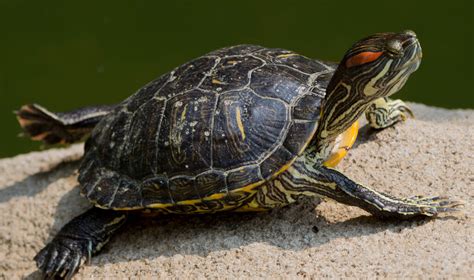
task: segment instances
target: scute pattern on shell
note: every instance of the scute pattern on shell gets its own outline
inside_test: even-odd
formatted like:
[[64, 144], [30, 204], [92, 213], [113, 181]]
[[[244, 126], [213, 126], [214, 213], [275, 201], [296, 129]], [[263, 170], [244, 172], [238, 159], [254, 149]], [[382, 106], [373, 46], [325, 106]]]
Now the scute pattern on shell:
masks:
[[250, 45], [241, 45], [214, 51], [180, 66], [146, 85], [119, 105], [116, 110], [105, 117], [94, 130], [86, 145], [86, 153], [80, 169], [79, 181], [83, 187], [81, 192], [93, 202], [104, 208], [142, 208], [159, 203], [173, 204], [180, 201], [201, 199], [217, 193], [227, 193], [245, 186], [266, 180], [297, 156], [314, 132], [319, 115], [320, 102], [324, 96], [326, 86], [334, 70], [334, 65], [310, 59], [287, 50], [266, 48]]

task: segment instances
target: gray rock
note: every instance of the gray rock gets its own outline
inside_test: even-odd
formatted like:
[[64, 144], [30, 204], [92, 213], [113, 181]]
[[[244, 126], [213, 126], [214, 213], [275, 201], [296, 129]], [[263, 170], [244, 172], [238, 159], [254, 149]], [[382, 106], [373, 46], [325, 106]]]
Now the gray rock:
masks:
[[[411, 103], [417, 118], [377, 133], [364, 127], [355, 146], [338, 167], [355, 180], [395, 195], [445, 195], [465, 201], [466, 205], [463, 211], [454, 217], [412, 221], [380, 221], [371, 217], [364, 211], [329, 201], [319, 204], [317, 200], [306, 200], [286, 208], [255, 215], [225, 215], [157, 218], [134, 223], [118, 234], [90, 264], [81, 268], [75, 278], [125, 278], [138, 276], [142, 278], [211, 278], [215, 279], [250, 278], [342, 278], [466, 278], [474, 276], [474, 225], [472, 218], [474, 199], [474, 154], [474, 110], [447, 110]], [[22, 155], [0, 160], [0, 279], [36, 278], [40, 276], [32, 260], [36, 252], [42, 248], [66, 222], [90, 206], [79, 194], [76, 171], [82, 151], [82, 144], [65, 149], [56, 149]]]

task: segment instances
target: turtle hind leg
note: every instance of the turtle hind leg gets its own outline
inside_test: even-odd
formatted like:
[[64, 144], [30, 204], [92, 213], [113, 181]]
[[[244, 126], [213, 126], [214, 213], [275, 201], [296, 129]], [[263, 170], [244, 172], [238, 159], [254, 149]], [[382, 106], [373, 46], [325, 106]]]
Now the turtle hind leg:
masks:
[[409, 107], [401, 100], [392, 100], [386, 97], [384, 97], [375, 100], [368, 108], [365, 113], [366, 118], [369, 124], [372, 128], [379, 129], [383, 129], [388, 127], [400, 121], [407, 120], [408, 116], [413, 117], [413, 113]]
[[92, 254], [97, 253], [108, 241], [114, 232], [115, 232], [124, 225], [128, 217], [128, 212], [104, 210], [97, 208], [93, 208], [75, 218], [63, 227], [50, 243], [45, 246], [34, 258], [39, 269], [44, 272], [44, 277], [50, 279], [56, 277], [70, 279], [78, 269], [84, 259], [89, 260]]
[[98, 122], [115, 107], [113, 106], [100, 106], [83, 108], [69, 112], [61, 113], [55, 113], [51, 112], [39, 105], [35, 104], [30, 104], [22, 106], [16, 113], [19, 125], [23, 128], [25, 134], [33, 140], [42, 141], [47, 145], [60, 143], [63, 144], [73, 143], [79, 141], [89, 134]]

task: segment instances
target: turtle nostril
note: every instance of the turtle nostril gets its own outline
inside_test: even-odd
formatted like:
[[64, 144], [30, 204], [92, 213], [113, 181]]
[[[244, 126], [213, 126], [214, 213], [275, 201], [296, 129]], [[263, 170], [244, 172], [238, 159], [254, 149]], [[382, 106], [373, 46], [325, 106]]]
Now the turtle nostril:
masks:
[[417, 37], [416, 33], [414, 31], [410, 30], [404, 30], [403, 33], [407, 35], [409, 35], [415, 38]]

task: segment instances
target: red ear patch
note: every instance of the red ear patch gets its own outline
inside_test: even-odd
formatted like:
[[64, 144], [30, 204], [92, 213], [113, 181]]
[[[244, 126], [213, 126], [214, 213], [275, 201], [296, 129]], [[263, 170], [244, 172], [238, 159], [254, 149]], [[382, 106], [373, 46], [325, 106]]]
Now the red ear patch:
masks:
[[371, 62], [375, 60], [382, 55], [383, 52], [362, 52], [347, 59], [346, 63], [346, 67], [349, 68], [355, 66], [360, 65]]

